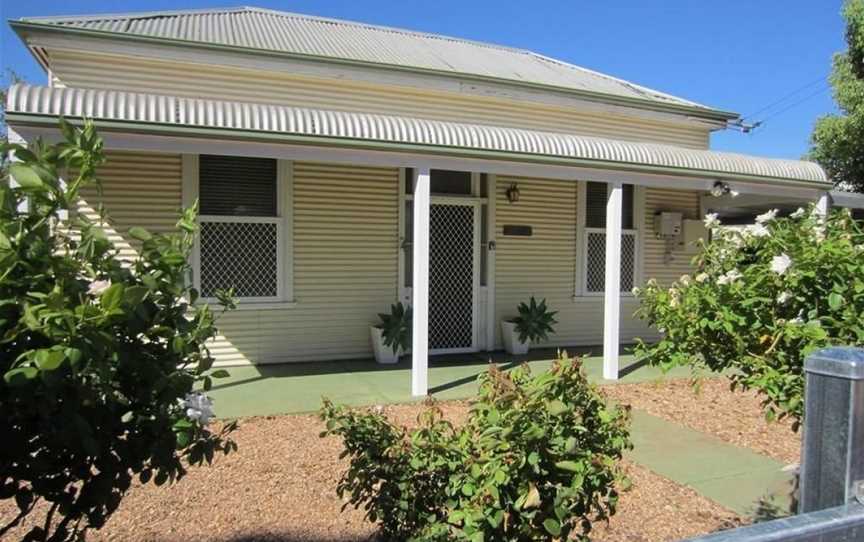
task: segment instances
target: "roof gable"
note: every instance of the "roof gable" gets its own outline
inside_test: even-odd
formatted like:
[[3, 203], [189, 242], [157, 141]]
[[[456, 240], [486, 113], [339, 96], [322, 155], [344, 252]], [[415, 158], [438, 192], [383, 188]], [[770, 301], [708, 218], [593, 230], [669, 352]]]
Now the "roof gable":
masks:
[[525, 50], [420, 32], [251, 7], [171, 11], [67, 17], [24, 18], [24, 22], [63, 28], [105, 32], [121, 35], [183, 41], [335, 59], [495, 79], [616, 97], [656, 104], [702, 110], [706, 113], [723, 113], [712, 108]]

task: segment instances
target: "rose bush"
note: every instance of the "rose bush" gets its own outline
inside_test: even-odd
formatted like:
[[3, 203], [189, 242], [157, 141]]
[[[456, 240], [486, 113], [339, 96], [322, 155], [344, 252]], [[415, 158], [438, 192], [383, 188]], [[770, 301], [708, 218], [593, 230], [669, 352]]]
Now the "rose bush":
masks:
[[[61, 219], [76, 208], [80, 188], [97, 182], [96, 171], [103, 161], [102, 142], [89, 122], [81, 130], [62, 122], [63, 141], [58, 144], [5, 145], [2, 150], [14, 159], [8, 167], [16, 183], [5, 177], [0, 184], [0, 433], [0, 499], [14, 499], [20, 512], [0, 525], [0, 537], [36, 509], [47, 511], [25, 539], [54, 541], [74, 539], [89, 527], [99, 528], [116, 508], [135, 477], [160, 484], [182, 478], [188, 465], [212, 461], [215, 451], [228, 452], [236, 447], [226, 435], [233, 427], [230, 423], [216, 434], [206, 427], [213, 415], [211, 401], [200, 393], [209, 389], [212, 377], [226, 376], [225, 371], [211, 371], [212, 360], [205, 344], [216, 333], [214, 313], [205, 305], [196, 305], [197, 292], [188, 286], [188, 258], [196, 230], [194, 209], [182, 213], [176, 235], [154, 235], [134, 227], [128, 234], [140, 242], [140, 256], [129, 265], [121, 264], [100, 226], [79, 215], [70, 222]], [[221, 296], [226, 308], [232, 304], [229, 294]]]
[[325, 401], [322, 413], [328, 429], [321, 436], [336, 435], [342, 438], [350, 464], [338, 487], [338, 494], [356, 507], [364, 506], [368, 520], [380, 523], [385, 540], [441, 541], [524, 540], [588, 540], [592, 522], [605, 519], [614, 514], [623, 477], [619, 462], [624, 451], [630, 448], [628, 410], [609, 406], [595, 386], [589, 383], [580, 363], [563, 355], [548, 372], [533, 376], [527, 364], [509, 373], [492, 368], [480, 378], [480, 393], [473, 403], [466, 423], [458, 428], [448, 423], [434, 404], [420, 416], [418, 429], [411, 431], [392, 425], [381, 413], [350, 410]]
[[696, 274], [683, 277], [670, 287], [663, 287], [652, 281], [635, 292], [641, 302], [637, 314], [663, 333], [661, 341], [651, 344], [640, 342], [636, 353], [663, 367], [686, 365], [726, 372], [735, 387], [758, 390], [762, 395], [766, 414], [769, 418], [791, 416], [796, 430], [803, 415], [803, 360], [813, 350], [830, 345], [864, 345], [864, 234], [859, 223], [851, 218], [848, 210], [835, 210], [826, 219], [811, 208], [799, 209], [788, 217], [778, 217], [775, 210], [758, 216], [755, 224], [741, 228], [723, 228], [715, 215], [706, 216], [706, 225], [712, 230], [712, 241], [702, 245], [700, 253], [694, 259]]

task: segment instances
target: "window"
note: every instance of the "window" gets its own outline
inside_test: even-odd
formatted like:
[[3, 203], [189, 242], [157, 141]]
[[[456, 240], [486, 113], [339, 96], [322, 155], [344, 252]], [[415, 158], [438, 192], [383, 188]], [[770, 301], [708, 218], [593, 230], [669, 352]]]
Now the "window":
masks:
[[200, 206], [200, 235], [198, 281], [201, 297], [213, 298], [218, 289], [234, 288], [235, 296], [242, 299], [261, 301], [275, 301], [284, 299], [282, 272], [284, 226], [280, 165], [276, 159], [228, 156], [200, 155], [198, 169], [198, 195]]
[[[606, 204], [610, 185], [606, 183], [586, 182], [584, 188], [584, 197], [582, 197], [582, 217], [584, 221], [581, 230], [583, 245], [583, 276], [581, 288], [584, 293], [589, 295], [604, 293], [605, 284]], [[638, 233], [635, 198], [635, 190], [633, 185], [623, 185], [622, 231], [621, 248], [621, 269], [620, 286], [621, 292], [630, 293], [637, 282], [638, 268]]]

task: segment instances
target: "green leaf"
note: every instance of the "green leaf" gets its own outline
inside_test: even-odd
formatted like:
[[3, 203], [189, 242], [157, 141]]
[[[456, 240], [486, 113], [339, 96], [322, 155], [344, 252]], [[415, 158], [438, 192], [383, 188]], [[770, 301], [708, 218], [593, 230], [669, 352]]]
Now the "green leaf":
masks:
[[19, 163], [14, 163], [9, 166], [10, 173], [21, 188], [33, 190], [36, 189], [44, 189], [45, 184], [39, 174], [29, 166]]
[[152, 235], [146, 229], [138, 227], [131, 227], [128, 231], [128, 235], [134, 239], [141, 241], [147, 241], [152, 239]]
[[554, 416], [560, 415], [568, 411], [568, 406], [561, 401], [556, 399], [547, 403], [546, 408], [549, 413]]
[[559, 536], [561, 533], [561, 526], [558, 520], [552, 518], [548, 518], [543, 521], [543, 526], [546, 531], [553, 536]]
[[100, 296], [100, 305], [106, 310], [110, 311], [119, 308], [122, 301], [125, 288], [123, 284], [119, 283], [115, 283], [108, 287]]
[[45, 349], [37, 351], [35, 358], [36, 363], [39, 369], [43, 371], [53, 371], [60, 367], [67, 358], [63, 350], [48, 350]]
[[567, 460], [563, 461], [555, 462], [555, 466], [560, 469], [571, 472], [579, 472], [582, 470], [582, 466], [578, 462]]
[[4, 379], [9, 386], [18, 386], [23, 385], [35, 378], [38, 374], [38, 368], [27, 366], [29, 367], [20, 367], [7, 371], [4, 375]]
[[133, 307], [139, 305], [144, 299], [149, 292], [149, 289], [145, 286], [132, 286], [125, 289], [124, 296], [125, 302]]
[[837, 310], [843, 305], [844, 301], [843, 297], [839, 294], [835, 292], [831, 292], [828, 297], [828, 301], [829, 307], [833, 310]]

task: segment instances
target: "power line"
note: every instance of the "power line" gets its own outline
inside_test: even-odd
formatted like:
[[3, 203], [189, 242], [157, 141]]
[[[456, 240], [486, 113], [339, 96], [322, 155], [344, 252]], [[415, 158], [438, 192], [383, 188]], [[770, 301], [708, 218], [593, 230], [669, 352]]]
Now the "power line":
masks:
[[759, 124], [763, 124], [770, 119], [775, 117], [823, 93], [831, 88], [829, 84], [808, 95], [769, 115], [757, 123]]
[[812, 87], [817, 84], [826, 80], [827, 76], [820, 76], [820, 77], [805, 84], [789, 93], [754, 112], [741, 118], [740, 120], [750, 119], [761, 113], [767, 111], [789, 99], [807, 89]]

